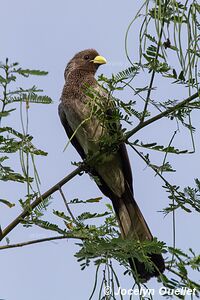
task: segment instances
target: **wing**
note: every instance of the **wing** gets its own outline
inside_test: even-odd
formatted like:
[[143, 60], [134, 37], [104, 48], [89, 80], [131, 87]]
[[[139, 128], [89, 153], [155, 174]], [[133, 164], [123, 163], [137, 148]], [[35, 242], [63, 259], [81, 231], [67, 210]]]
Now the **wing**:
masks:
[[[110, 100], [108, 101], [108, 96], [107, 91], [98, 85], [94, 88], [98, 91], [99, 96], [102, 100], [102, 104], [106, 106], [104, 112], [106, 116], [107, 120], [106, 125], [108, 133], [112, 136], [113, 133], [120, 128], [120, 123], [116, 121], [116, 124], [112, 117], [115, 112], [116, 107], [114, 105], [114, 101]], [[120, 163], [122, 170], [123, 176], [125, 181], [128, 185], [131, 191], [133, 191], [132, 184], [132, 175], [131, 168], [127, 152], [126, 147], [124, 143], [119, 145], [119, 149], [116, 154], [116, 158]], [[74, 135], [72, 139], [71, 138], [74, 132], [70, 126], [66, 116], [64, 104], [61, 102], [58, 109], [61, 122], [72, 144], [75, 148], [83, 160], [87, 157], [86, 156], [83, 148], [79, 141]], [[93, 176], [98, 176], [100, 180], [101, 184], [99, 187], [104, 194], [110, 198], [112, 193], [109, 187], [107, 186], [97, 170], [92, 170], [91, 172]], [[111, 122], [109, 124], [109, 118]]]
[[[121, 143], [119, 146], [119, 149], [118, 154], [122, 162], [123, 172], [126, 183], [127, 182], [132, 193], [133, 195], [133, 181], [131, 167], [130, 162], [127, 151], [125, 143]], [[110, 99], [109, 104], [109, 106], [107, 101], [107, 104], [109, 108], [106, 109], [106, 114], [108, 118], [109, 120], [109, 118], [112, 120], [115, 109], [116, 109], [115, 102]], [[121, 124], [120, 123], [116, 121], [117, 122], [113, 124], [113, 122], [111, 123], [110, 130], [110, 135], [118, 129], [121, 128]], [[98, 86], [98, 91], [101, 96], [105, 99], [108, 99], [108, 96], [107, 91], [100, 86]]]
[[86, 156], [84, 152], [83, 149], [74, 135], [72, 139], [71, 138], [73, 134], [73, 131], [69, 125], [67, 121], [67, 120], [64, 109], [62, 102], [61, 102], [58, 107], [58, 113], [62, 124], [64, 128], [69, 139], [71, 139], [71, 142], [72, 144], [75, 148], [83, 160], [84, 159], [86, 158]]
[[[71, 138], [73, 134], [73, 131], [69, 125], [67, 121], [67, 120], [62, 102], [61, 102], [58, 107], [58, 113], [62, 124], [69, 139], [71, 139], [71, 140], [72, 145], [73, 145], [83, 160], [87, 157], [86, 156], [83, 149], [79, 143], [75, 136], [72, 139]], [[108, 197], [110, 198], [114, 197], [114, 195], [107, 185], [98, 173], [97, 173], [94, 169], [90, 171], [90, 175], [99, 177], [98, 178], [98, 186], [99, 188], [102, 192], [104, 194]]]

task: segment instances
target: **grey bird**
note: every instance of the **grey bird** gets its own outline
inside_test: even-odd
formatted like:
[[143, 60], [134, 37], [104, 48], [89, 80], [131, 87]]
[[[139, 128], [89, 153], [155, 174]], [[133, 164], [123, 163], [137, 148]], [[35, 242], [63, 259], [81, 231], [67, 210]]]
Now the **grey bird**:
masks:
[[[110, 129], [109, 122], [102, 121], [109, 118], [109, 114], [112, 113], [112, 105], [107, 91], [100, 86], [95, 78], [95, 74], [99, 66], [106, 63], [106, 59], [93, 49], [88, 49], [78, 53], [71, 59], [67, 65], [64, 73], [65, 81], [58, 110], [61, 122], [73, 146], [74, 146], [83, 160], [92, 153], [98, 152], [100, 148], [102, 137], [110, 136], [114, 132]], [[142, 241], [154, 239], [151, 232], [134, 198], [132, 180], [132, 174], [129, 160], [125, 144], [121, 142], [116, 151], [108, 154], [91, 168], [91, 174], [98, 177], [97, 184], [102, 193], [111, 199], [122, 236], [124, 238], [134, 239]], [[146, 281], [155, 276], [159, 276], [164, 271], [165, 267], [164, 261], [161, 254], [148, 254], [154, 266], [152, 270], [147, 270], [145, 264], [135, 259], [129, 261], [132, 269], [137, 272], [141, 281]], [[100, 107], [104, 107], [99, 115], [94, 113], [94, 107], [96, 110]], [[94, 95], [93, 99], [86, 91], [91, 88], [91, 93]], [[107, 115], [102, 119], [102, 114]]]

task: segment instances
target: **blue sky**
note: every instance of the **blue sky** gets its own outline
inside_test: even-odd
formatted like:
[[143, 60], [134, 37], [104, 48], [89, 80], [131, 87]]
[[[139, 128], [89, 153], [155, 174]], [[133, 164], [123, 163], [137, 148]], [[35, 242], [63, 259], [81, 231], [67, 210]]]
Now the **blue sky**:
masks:
[[[65, 133], [60, 123], [57, 113], [57, 108], [64, 81], [63, 73], [67, 62], [77, 52], [86, 48], [94, 48], [107, 59], [108, 64], [100, 68], [99, 74], [103, 73], [108, 76], [129, 66], [124, 49], [124, 38], [127, 27], [142, 1], [93, 1], [89, 0], [83, 1], [51, 1], [43, 0], [27, 1], [23, 0], [13, 1], [7, 1], [1, 2], [1, 62], [7, 57], [13, 62], [18, 61], [22, 67], [47, 70], [50, 74], [46, 77], [32, 78], [25, 81], [21, 79], [16, 85], [32, 86], [34, 84], [42, 88], [54, 101], [52, 105], [30, 105], [30, 132], [34, 137], [35, 144], [49, 153], [48, 157], [36, 160], [42, 184], [41, 191], [45, 191], [75, 168], [70, 163], [81, 159], [71, 145], [64, 153], [63, 151], [66, 141]], [[0, 298], [11, 300], [22, 300], [87, 299], [92, 289], [95, 269], [91, 267], [82, 272], [73, 255], [77, 248], [72, 240], [68, 241], [53, 242], [21, 248], [1, 251], [0, 256], [1, 273], [0, 278]], [[135, 196], [154, 235], [168, 244], [172, 245], [172, 216], [165, 217], [158, 211], [167, 206], [168, 201], [166, 193], [162, 189], [161, 182], [134, 153], [130, 151], [130, 158], [133, 171]], [[179, 169], [176, 174], [169, 175], [170, 181], [184, 186], [193, 184], [193, 178], [199, 177], [199, 159], [197, 153], [192, 156], [184, 156], [172, 157], [173, 164]], [[191, 247], [198, 250], [198, 244], [193, 233], [199, 224], [196, 213], [191, 220], [191, 215], [177, 211], [176, 216], [177, 236], [176, 234], [177, 247], [181, 247], [185, 250]], [[72, 180], [63, 188], [68, 199], [79, 198], [85, 199], [102, 195], [87, 175]], [[146, 142], [159, 141], [167, 145], [173, 132], [176, 128], [175, 124], [168, 126], [164, 119], [157, 124], [152, 125], [137, 134], [136, 138], [142, 139]], [[25, 229], [19, 225], [9, 236], [12, 243], [42, 237], [51, 234], [37, 228]], [[17, 188], [13, 189], [7, 184], [1, 184], [1, 196], [15, 202], [24, 195], [25, 190]], [[20, 206], [10, 209], [1, 206], [0, 216], [1, 224], [3, 228], [20, 212]], [[137, 56], [138, 35], [139, 23], [131, 29], [129, 45], [133, 61]], [[168, 98], [173, 94], [173, 90], [160, 83], [159, 88], [154, 94], [155, 98], [163, 97]], [[192, 147], [185, 129], [177, 137], [177, 146], [180, 142], [183, 148]], [[64, 209], [63, 203], [58, 193], [54, 193], [50, 211], [54, 208], [60, 210]], [[9, 122], [20, 130], [19, 112], [14, 112]], [[122, 279], [123, 285], [129, 288], [133, 285], [130, 279]], [[108, 200], [104, 198], [103, 203], [93, 209], [99, 212]], [[184, 91], [179, 90], [177, 97], [181, 99], [186, 96]], [[119, 95], [127, 100], [132, 96], [128, 91], [127, 94]], [[160, 156], [156, 153], [151, 156], [156, 161], [160, 160]], [[149, 287], [156, 287], [155, 280], [151, 280]], [[198, 126], [197, 114], [194, 114], [194, 123]], [[197, 139], [197, 150], [200, 143]], [[76, 214], [82, 210], [77, 208]]]

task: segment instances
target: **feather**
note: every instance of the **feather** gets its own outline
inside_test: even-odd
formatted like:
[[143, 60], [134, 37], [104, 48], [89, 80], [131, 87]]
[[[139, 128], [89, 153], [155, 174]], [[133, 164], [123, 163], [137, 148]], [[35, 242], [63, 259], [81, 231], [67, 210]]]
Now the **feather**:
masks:
[[[87, 157], [88, 153], [100, 151], [100, 145], [103, 137], [110, 136], [116, 131], [120, 129], [120, 123], [116, 121], [113, 125], [112, 113], [115, 109], [112, 100], [104, 89], [100, 87], [94, 77], [94, 75], [98, 66], [91, 65], [94, 59], [98, 54], [95, 50], [91, 49], [80, 52], [75, 56], [66, 67], [65, 74], [66, 82], [64, 86], [59, 107], [59, 115], [63, 126], [71, 142], [83, 159]], [[134, 239], [142, 241], [154, 239], [151, 232], [134, 198], [133, 191], [131, 166], [129, 160], [125, 144], [121, 143], [116, 151], [111, 153], [106, 154], [104, 158], [92, 168], [91, 173], [94, 176], [98, 176], [99, 180], [99, 188], [105, 195], [111, 199], [119, 225], [122, 236], [124, 238]], [[157, 276], [164, 271], [165, 267], [163, 258], [161, 254], [152, 254], [148, 256], [156, 266], [150, 271], [146, 270], [145, 265], [136, 259], [130, 259], [130, 264], [132, 268], [138, 272], [140, 278], [145, 281], [154, 276]], [[85, 86], [90, 88], [90, 93], [94, 93], [94, 97], [88, 97]], [[89, 63], [85, 62], [85, 56], [91, 59]], [[99, 115], [93, 113], [93, 110], [100, 111]]]

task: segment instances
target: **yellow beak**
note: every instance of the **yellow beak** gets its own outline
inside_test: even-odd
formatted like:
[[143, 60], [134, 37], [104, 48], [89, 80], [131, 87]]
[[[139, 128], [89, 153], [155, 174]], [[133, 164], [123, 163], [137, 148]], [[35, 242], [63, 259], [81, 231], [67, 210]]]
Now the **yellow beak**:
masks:
[[92, 59], [91, 62], [95, 63], [96, 64], [106, 64], [107, 63], [106, 59], [102, 56], [96, 56], [93, 61]]

